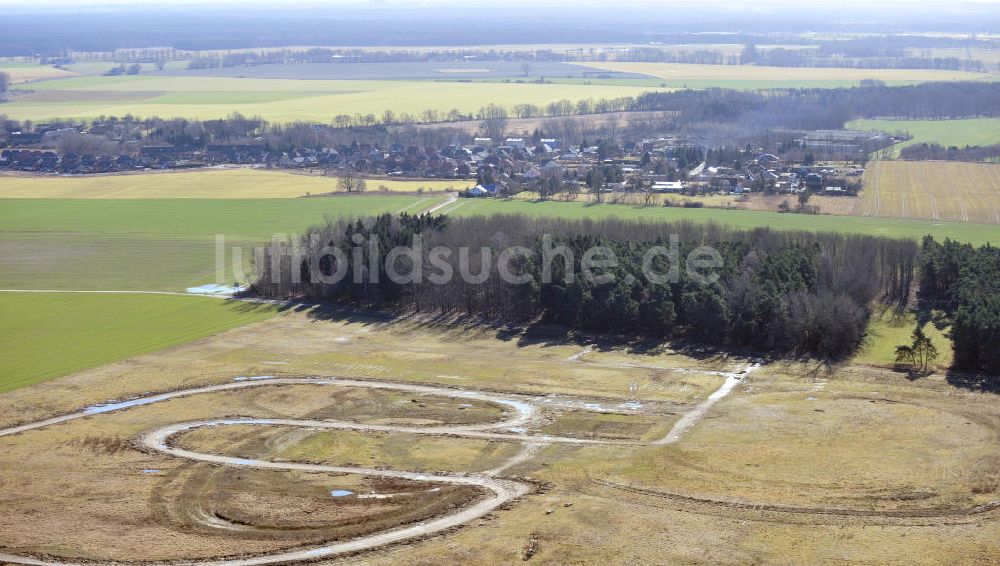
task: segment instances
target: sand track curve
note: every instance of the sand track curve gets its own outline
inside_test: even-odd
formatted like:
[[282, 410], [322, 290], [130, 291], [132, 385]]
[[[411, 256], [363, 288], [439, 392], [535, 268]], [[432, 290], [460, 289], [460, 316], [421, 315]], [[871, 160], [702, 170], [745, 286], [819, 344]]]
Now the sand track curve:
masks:
[[[491, 493], [488, 497], [453, 513], [347, 541], [256, 556], [183, 562], [142, 562], [148, 564], [215, 566], [253, 566], [306, 561], [355, 553], [403, 541], [421, 538], [459, 526], [482, 517], [531, 491], [529, 483], [495, 477], [502, 471], [530, 456], [532, 451], [543, 445], [558, 443], [586, 445], [605, 444], [639, 444], [634, 442], [525, 434], [522, 428], [536, 421], [540, 414], [537, 405], [499, 394], [404, 383], [333, 378], [286, 378], [260, 376], [249, 378], [238, 378], [234, 382], [180, 390], [127, 400], [95, 405], [77, 412], [0, 430], [0, 437], [18, 434], [75, 420], [198, 394], [285, 385], [325, 385], [382, 389], [466, 399], [502, 405], [512, 414], [509, 418], [485, 424], [449, 425], [422, 427], [367, 424], [354, 422], [293, 419], [223, 418], [170, 424], [142, 434], [138, 442], [143, 448], [178, 458], [227, 466], [290, 471], [304, 471], [339, 474], [350, 474], [479, 487]], [[526, 449], [510, 461], [491, 471], [480, 473], [433, 474], [349, 466], [334, 466], [289, 462], [276, 462], [189, 451], [175, 446], [170, 441], [175, 436], [198, 428], [237, 425], [283, 426], [325, 429], [390, 432], [475, 438], [523, 443]], [[46, 566], [73, 566], [76, 562], [0, 553], [0, 562]]]

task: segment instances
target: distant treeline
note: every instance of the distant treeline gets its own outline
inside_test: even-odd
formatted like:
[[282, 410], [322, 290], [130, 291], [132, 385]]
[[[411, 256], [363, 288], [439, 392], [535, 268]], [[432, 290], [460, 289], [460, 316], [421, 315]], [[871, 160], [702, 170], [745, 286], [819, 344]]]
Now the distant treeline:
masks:
[[925, 307], [944, 310], [951, 318], [950, 336], [953, 344], [955, 368], [964, 371], [987, 374], [989, 383], [1000, 386], [1000, 249], [987, 245], [979, 248], [949, 240], [938, 242], [929, 236], [923, 241], [920, 255], [919, 298]]
[[[189, 69], [202, 69], [279, 64], [327, 63], [348, 64], [352, 63], [495, 62], [639, 62], [797, 67], [883, 68], [987, 71], [987, 65], [981, 60], [971, 59], [971, 52], [965, 59], [955, 56], [937, 57], [926, 54], [915, 55], [903, 46], [881, 40], [818, 41], [810, 45], [759, 48], [753, 43], [747, 43], [740, 53], [708, 46], [689, 45], [681, 48], [675, 45], [656, 45], [621, 48], [584, 47], [560, 49], [504, 49], [469, 47], [458, 47], [446, 49], [425, 49], [293, 48], [206, 52], [169, 50], [170, 60], [187, 60]], [[135, 52], [79, 54], [80, 58], [88, 60], [96, 56], [106, 60], [125, 62], [157, 62], [159, 56], [153, 50]], [[995, 47], [996, 42], [981, 41], [972, 44], [982, 48]], [[67, 57], [46, 57], [54, 61], [62, 61]]]
[[528, 50], [524, 49], [507, 50], [468, 48], [407, 50], [393, 49], [384, 50], [313, 48], [302, 50], [283, 49], [277, 50], [244, 51], [215, 54], [199, 54], [189, 59], [188, 69], [222, 68], [274, 64], [330, 63], [342, 64], [361, 63], [467, 62], [474, 61], [481, 63], [506, 62], [578, 62], [583, 61], [604, 62], [608, 61], [657, 62], [696, 64], [740, 64], [737, 56], [710, 49], [672, 50], [651, 47], [622, 50], [586, 49], [563, 51], [547, 49]]
[[848, 120], [865, 117], [930, 118], [952, 118], [1000, 115], [1000, 82], [935, 82], [904, 86], [887, 86], [876, 84], [850, 88], [824, 89], [796, 89], [761, 91], [743, 91], [723, 89], [689, 90], [644, 93], [636, 97], [629, 106], [629, 110], [651, 110], [676, 112], [680, 122], [734, 122], [760, 129], [778, 127], [813, 129], [838, 129]]
[[[759, 352], [794, 353], [833, 358], [847, 356], [861, 344], [875, 303], [899, 309], [906, 305], [915, 271], [917, 245], [912, 241], [863, 236], [758, 230], [742, 231], [711, 224], [634, 222], [616, 219], [578, 221], [505, 215], [465, 218], [384, 215], [377, 218], [331, 221], [309, 229], [297, 244], [302, 253], [297, 255], [289, 243], [274, 242], [256, 258], [255, 292], [267, 298], [303, 297], [439, 315], [462, 314], [515, 323], [543, 320], [580, 330], [656, 338], [682, 338], [697, 344], [751, 349]], [[700, 246], [711, 246], [718, 254], [717, 281], [704, 281], [684, 268]], [[605, 280], [584, 277], [584, 257], [598, 246], [615, 258], [614, 264], [592, 270]], [[413, 256], [387, 257], [395, 246], [412, 246], [419, 234], [422, 251]], [[671, 246], [671, 234], [676, 234], [676, 255], [647, 255], [651, 246]], [[648, 273], [666, 276], [674, 265], [680, 265], [671, 281], [652, 281]], [[387, 265], [411, 280], [390, 280]], [[545, 249], [565, 248], [545, 261]], [[504, 264], [503, 253], [524, 248]], [[463, 269], [461, 247], [469, 248]], [[340, 281], [319, 281], [340, 274]]]
[[903, 147], [900, 152], [900, 158], [908, 160], [936, 160], [959, 161], [983, 161], [988, 160], [995, 161], [1000, 159], [1000, 144], [988, 146], [972, 146], [958, 147], [954, 146], [946, 147], [936, 143], [920, 143]]
[[844, 42], [825, 42], [816, 47], [798, 48], [789, 49], [785, 48], [758, 49], [753, 44], [745, 46], [738, 60], [740, 64], [751, 64], [763, 66], [790, 67], [815, 67], [881, 69], [914, 69], [959, 70], [978, 72], [988, 71], [987, 66], [983, 61], [956, 57], [911, 56], [905, 48], [886, 48], [881, 46], [847, 47]]

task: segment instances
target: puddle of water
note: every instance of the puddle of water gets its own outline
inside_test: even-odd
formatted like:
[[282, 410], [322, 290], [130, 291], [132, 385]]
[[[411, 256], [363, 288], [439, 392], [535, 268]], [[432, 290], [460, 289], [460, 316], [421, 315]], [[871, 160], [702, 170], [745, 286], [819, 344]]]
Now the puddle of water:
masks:
[[273, 379], [275, 378], [275, 376], [267, 375], [262, 375], [260, 376], [238, 376], [233, 379], [233, 381], [253, 381]]
[[620, 409], [621, 408], [632, 410], [639, 410], [643, 407], [642, 403], [635, 401], [631, 401], [619, 405]]
[[526, 429], [518, 427], [513, 427], [509, 429], [509, 431], [515, 433], [522, 434], [526, 433]]
[[502, 404], [512, 407], [516, 410], [523, 415], [532, 414], [532, 407], [530, 404], [515, 400], [505, 399], [502, 400]]
[[330, 496], [335, 497], [343, 497], [355, 494], [353, 491], [341, 489], [337, 489], [339, 490], [334, 490], [330, 491]]
[[157, 474], [162, 472], [162, 470], [158, 469], [143, 469], [142, 472], [144, 474]]
[[127, 408], [153, 403], [159, 400], [155, 398], [142, 398], [128, 401], [105, 403], [91, 406], [84, 409], [84, 414], [98, 414], [105, 413]]
[[186, 288], [186, 292], [190, 294], [209, 295], [230, 295], [243, 290], [245, 288], [231, 285], [206, 284], [199, 286]]

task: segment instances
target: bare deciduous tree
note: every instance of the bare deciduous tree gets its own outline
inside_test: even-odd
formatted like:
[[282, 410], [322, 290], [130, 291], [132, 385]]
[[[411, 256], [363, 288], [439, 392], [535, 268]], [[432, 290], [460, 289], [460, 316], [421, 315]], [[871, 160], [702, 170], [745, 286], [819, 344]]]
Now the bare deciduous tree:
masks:
[[591, 171], [589, 185], [590, 189], [594, 195], [595, 201], [599, 203], [602, 202], [602, 193], [605, 182], [605, 174], [599, 169], [596, 168]]
[[359, 181], [354, 172], [346, 169], [341, 175], [338, 181], [338, 189], [344, 192], [353, 192], [357, 190], [357, 185]]
[[480, 109], [479, 113], [479, 117], [481, 121], [479, 128], [480, 133], [485, 137], [491, 138], [495, 142], [501, 142], [508, 122], [508, 115], [506, 109], [491, 103], [491, 104]]
[[611, 142], [616, 144], [617, 135], [620, 123], [620, 115], [617, 113], [612, 113], [608, 115], [606, 123], [608, 130], [608, 134]]

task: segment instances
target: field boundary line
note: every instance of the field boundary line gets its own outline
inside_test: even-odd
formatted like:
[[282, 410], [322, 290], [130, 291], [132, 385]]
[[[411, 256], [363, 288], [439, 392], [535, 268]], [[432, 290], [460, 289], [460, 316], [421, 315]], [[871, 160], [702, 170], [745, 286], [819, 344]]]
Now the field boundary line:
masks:
[[179, 296], [188, 297], [201, 297], [232, 300], [247, 300], [233, 297], [232, 295], [220, 294], [201, 294], [170, 291], [126, 290], [71, 290], [49, 289], [0, 289], [0, 293], [26, 293], [49, 294], [117, 294]]
[[873, 209], [870, 214], [866, 211], [866, 216], [873, 216], [877, 217], [879, 215], [880, 201], [881, 168], [881, 159], [877, 159], [875, 163], [875, 172], [874, 176], [875, 180], [874, 185], [874, 204]]
[[933, 219], [938, 220], [940, 219], [936, 201], [932, 190], [928, 185], [928, 180], [926, 175], [921, 175], [920, 180], [923, 191], [927, 197], [931, 208], [931, 214]]

